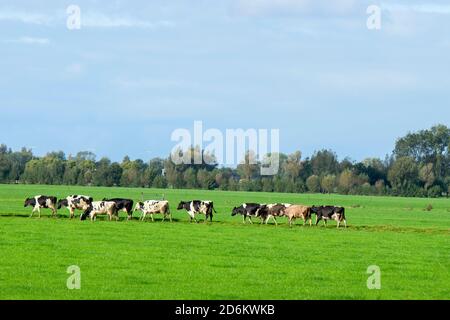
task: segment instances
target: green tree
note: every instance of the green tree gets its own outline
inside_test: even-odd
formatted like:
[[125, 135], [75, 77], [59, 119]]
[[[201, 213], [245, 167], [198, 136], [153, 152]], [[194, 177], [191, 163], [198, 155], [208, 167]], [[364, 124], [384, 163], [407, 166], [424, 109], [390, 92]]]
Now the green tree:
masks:
[[302, 167], [301, 160], [301, 151], [297, 151], [287, 156], [289, 157], [285, 160], [282, 166], [283, 171], [288, 180], [292, 182], [299, 176]]
[[336, 186], [336, 176], [334, 175], [329, 174], [329, 175], [324, 176], [321, 181], [321, 187], [323, 191], [327, 193], [333, 193]]
[[351, 169], [345, 169], [340, 175], [339, 177], [338, 184], [340, 192], [341, 193], [348, 194], [357, 184], [357, 177]]
[[311, 159], [312, 168], [314, 175], [320, 176], [328, 174], [335, 174], [338, 172], [339, 164], [337, 160], [337, 155], [333, 151], [329, 150], [322, 150], [315, 152]]
[[418, 168], [416, 163], [413, 158], [406, 156], [397, 159], [393, 164], [388, 173], [388, 179], [395, 191], [397, 191], [399, 194], [409, 196], [414, 195], [418, 188], [417, 184], [418, 178]]
[[253, 179], [258, 177], [260, 173], [260, 167], [258, 162], [256, 158], [256, 154], [252, 151], [248, 151], [245, 155], [245, 157], [241, 163], [237, 166], [237, 170], [238, 174], [242, 179], [249, 180]]
[[320, 191], [320, 180], [318, 176], [316, 175], [312, 175], [306, 180], [306, 184], [309, 191], [315, 193], [321, 192]]
[[426, 191], [427, 190], [433, 185], [435, 181], [434, 166], [431, 162], [427, 164], [423, 165], [422, 166], [419, 171], [419, 176], [420, 180], [424, 183], [424, 187]]
[[183, 175], [184, 185], [186, 188], [193, 189], [197, 187], [197, 175], [195, 171], [192, 167], [191, 167], [184, 171]]

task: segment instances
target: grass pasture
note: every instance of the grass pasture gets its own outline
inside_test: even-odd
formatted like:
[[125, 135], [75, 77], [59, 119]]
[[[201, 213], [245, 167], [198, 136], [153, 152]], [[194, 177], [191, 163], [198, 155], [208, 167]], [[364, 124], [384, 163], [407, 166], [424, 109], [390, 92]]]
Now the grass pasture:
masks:
[[[450, 299], [450, 200], [306, 194], [290, 194], [180, 190], [21, 185], [0, 185], [0, 299]], [[58, 218], [49, 218], [50, 210], [44, 209], [42, 218], [28, 218], [32, 208], [23, 208], [23, 201], [26, 197], [41, 194], [64, 197], [70, 194], [87, 194], [100, 201], [103, 197], [123, 197], [140, 200], [143, 192], [144, 199], [158, 199], [163, 195], [170, 201], [174, 222], [161, 222], [161, 217], [156, 216], [156, 222], [125, 221], [125, 214], [121, 213], [122, 222], [110, 222], [100, 218], [95, 222], [68, 219], [68, 209], [60, 210]], [[231, 217], [231, 208], [243, 202], [258, 202], [262, 203], [283, 202], [309, 204], [331, 204], [345, 206], [349, 228], [336, 230], [334, 221], [329, 223], [328, 228], [303, 226], [301, 220], [290, 230], [284, 218], [279, 225], [242, 224], [242, 217]], [[175, 210], [179, 200], [190, 200], [195, 198], [213, 200], [217, 211], [213, 223], [189, 223], [186, 212]], [[67, 268], [72, 264], [81, 268], [81, 290], [67, 290]], [[366, 282], [369, 275], [365, 272], [371, 264], [381, 268], [381, 290], [368, 290]], [[430, 211], [423, 210], [429, 203], [434, 208]]]

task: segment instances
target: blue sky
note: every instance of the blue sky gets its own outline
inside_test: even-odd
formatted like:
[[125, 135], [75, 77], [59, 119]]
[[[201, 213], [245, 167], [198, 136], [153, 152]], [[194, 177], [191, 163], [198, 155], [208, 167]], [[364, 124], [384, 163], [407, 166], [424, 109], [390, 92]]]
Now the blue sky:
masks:
[[[450, 3], [446, 1], [285, 0], [147, 1], [10, 1], [0, 0], [0, 108], [1, 112], [0, 141], [15, 149], [27, 146], [40, 155], [52, 150], [62, 150], [69, 154], [86, 149], [119, 161], [125, 155], [146, 160], [156, 156], [166, 156], [175, 144], [169, 137], [176, 128], [192, 128], [194, 120], [202, 120], [205, 128], [231, 129], [238, 128], [280, 128], [280, 151], [289, 152], [300, 149], [306, 157], [316, 149], [331, 148], [342, 158], [348, 156], [357, 161], [372, 156], [382, 157], [392, 151], [395, 139], [411, 131], [427, 128], [437, 123], [450, 124]], [[81, 9], [81, 30], [66, 29], [66, 7], [76, 3]], [[382, 7], [381, 30], [368, 30], [366, 9], [371, 3]]]

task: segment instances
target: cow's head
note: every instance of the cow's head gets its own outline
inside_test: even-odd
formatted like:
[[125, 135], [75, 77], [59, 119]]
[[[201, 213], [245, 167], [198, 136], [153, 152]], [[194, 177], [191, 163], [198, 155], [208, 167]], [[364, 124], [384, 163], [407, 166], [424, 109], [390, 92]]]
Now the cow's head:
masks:
[[266, 204], [262, 204], [256, 211], [256, 217], [263, 216], [268, 213], [268, 206]]
[[61, 207], [63, 206], [67, 207], [68, 205], [68, 200], [66, 199], [60, 199], [58, 202], [57, 208], [59, 209], [63, 208]]
[[34, 204], [33, 202], [36, 200], [33, 198], [28, 198], [26, 199], [25, 199], [24, 203], [24, 207], [31, 206], [29, 205], [33, 206]]
[[89, 217], [92, 210], [92, 206], [91, 206], [83, 212], [80, 216], [80, 220], [86, 220], [87, 217]]
[[322, 207], [323, 206], [315, 206], [313, 205], [310, 209], [311, 213], [317, 214]]
[[183, 209], [185, 205], [187, 202], [183, 201], [181, 201], [178, 205], [177, 210], [179, 210]]
[[238, 207], [234, 207], [232, 211], [231, 217], [232, 216], [234, 216], [240, 213], [238, 212], [240, 211]]
[[144, 206], [144, 203], [142, 202], [137, 202], [135, 207], [134, 210], [135, 211], [139, 210], [143, 210]]

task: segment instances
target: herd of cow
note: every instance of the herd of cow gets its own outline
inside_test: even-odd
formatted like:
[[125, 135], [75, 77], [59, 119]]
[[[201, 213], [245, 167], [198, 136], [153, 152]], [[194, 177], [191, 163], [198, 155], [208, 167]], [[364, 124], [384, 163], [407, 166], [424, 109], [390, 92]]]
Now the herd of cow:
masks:
[[[70, 213], [70, 218], [74, 218], [75, 210], [82, 210], [80, 217], [81, 221], [89, 217], [92, 221], [96, 220], [97, 215], [108, 215], [110, 221], [114, 216], [117, 221], [119, 211], [126, 212], [128, 221], [132, 218], [133, 211], [142, 211], [141, 220], [145, 219], [148, 214], [154, 222], [154, 214], [163, 214], [163, 221], [168, 217], [172, 222], [172, 216], [170, 210], [169, 202], [165, 200], [149, 200], [136, 203], [133, 210], [134, 201], [130, 199], [117, 198], [109, 199], [104, 198], [102, 201], [94, 201], [92, 197], [81, 195], [71, 195], [58, 201], [56, 197], [52, 196], [47, 196], [39, 195], [25, 200], [24, 207], [32, 206], [33, 208], [30, 218], [37, 211], [40, 217], [40, 208], [48, 208], [52, 210], [52, 215], [56, 216], [57, 210], [66, 207]], [[234, 207], [231, 216], [242, 215], [244, 224], [248, 219], [252, 224], [252, 218], [259, 218], [261, 222], [267, 224], [271, 218], [277, 226], [277, 218], [286, 216], [291, 227], [297, 218], [302, 219], [304, 225], [309, 221], [309, 225], [312, 226], [312, 214], [316, 215], [316, 225], [323, 219], [325, 227], [328, 220], [336, 220], [338, 229], [342, 221], [346, 228], [345, 207], [327, 206], [315, 206], [295, 205], [284, 203], [270, 204], [244, 203], [238, 207]], [[197, 222], [196, 215], [200, 214], [205, 215], [205, 223], [208, 219], [211, 221], [215, 212], [213, 201], [191, 200], [193, 201], [181, 201], [176, 210], [186, 210], [191, 220]]]

